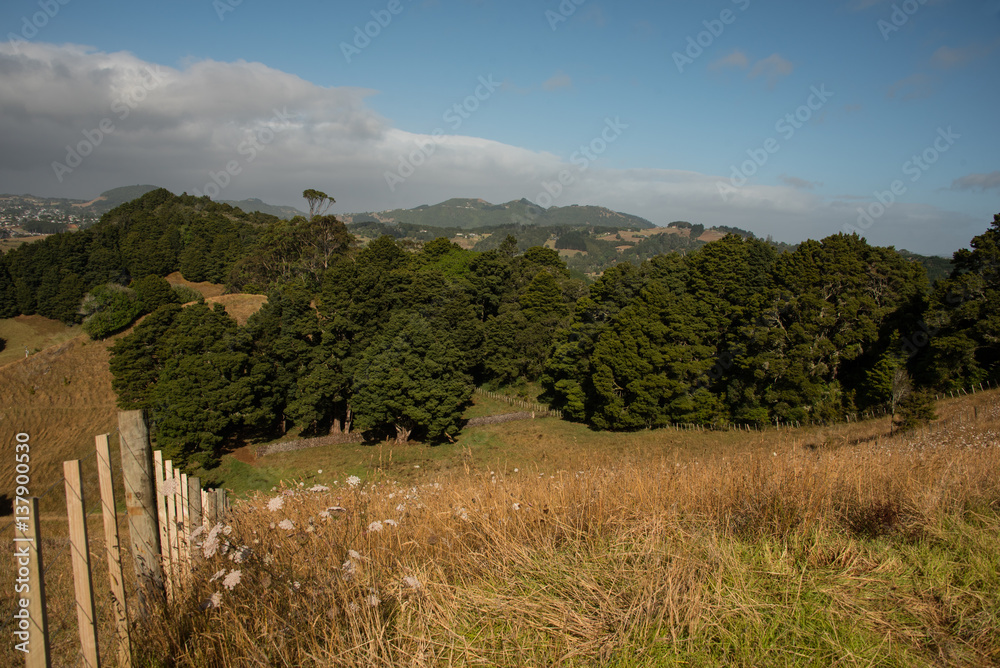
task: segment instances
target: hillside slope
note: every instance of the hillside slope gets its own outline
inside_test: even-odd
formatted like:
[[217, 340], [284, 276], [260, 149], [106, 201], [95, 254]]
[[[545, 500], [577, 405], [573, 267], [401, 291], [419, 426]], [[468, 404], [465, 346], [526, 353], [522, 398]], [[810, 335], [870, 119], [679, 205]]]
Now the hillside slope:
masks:
[[436, 227], [447, 227], [463, 229], [473, 229], [518, 224], [525, 225], [583, 227], [593, 226], [649, 228], [654, 225], [647, 220], [637, 216], [612, 211], [603, 207], [573, 205], [562, 207], [543, 208], [523, 199], [495, 205], [480, 199], [455, 198], [433, 205], [422, 205], [412, 209], [400, 209], [338, 216], [347, 223], [371, 222], [398, 223]]
[[[114, 434], [117, 427], [116, 395], [112, 389], [109, 367], [109, 348], [127, 332], [103, 341], [93, 341], [83, 334], [0, 367], [0, 428], [4, 435], [4, 455], [0, 460], [0, 489], [9, 490], [14, 488], [13, 436], [21, 431], [30, 435], [31, 493], [40, 496], [51, 484], [62, 480], [62, 462], [71, 459], [87, 459], [94, 453], [94, 436], [106, 433]], [[207, 297], [207, 304], [221, 303], [232, 317], [242, 323], [266, 301], [265, 296], [234, 294]], [[43, 500], [43, 509], [52, 512], [64, 512], [64, 496], [58, 492]], [[86, 486], [87, 498], [96, 498], [97, 491]], [[111, 438], [112, 447], [117, 448], [117, 438]]]
[[[32, 495], [41, 495], [50, 485], [62, 480], [62, 460], [88, 457], [94, 450], [94, 436], [113, 432], [117, 425], [115, 401], [108, 364], [110, 342], [91, 341], [85, 334], [0, 368], [0, 387], [4, 388], [0, 403], [0, 427], [4, 434], [4, 456], [0, 461], [0, 487], [7, 491], [14, 488], [13, 436], [21, 431], [30, 435], [30, 489]], [[43, 509], [47, 511], [65, 511], [64, 495], [55, 492], [43, 500]]]

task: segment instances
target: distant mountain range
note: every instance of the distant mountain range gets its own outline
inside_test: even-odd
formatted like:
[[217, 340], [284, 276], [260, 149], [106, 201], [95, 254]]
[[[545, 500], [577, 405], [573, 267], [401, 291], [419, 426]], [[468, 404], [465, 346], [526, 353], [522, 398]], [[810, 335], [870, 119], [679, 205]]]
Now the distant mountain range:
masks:
[[514, 224], [544, 226], [636, 228], [645, 230], [656, 226], [642, 217], [613, 211], [604, 207], [575, 205], [545, 209], [525, 199], [515, 200], [502, 204], [493, 204], [481, 199], [454, 198], [434, 205], [423, 205], [410, 209], [401, 209], [338, 215], [346, 223], [379, 222], [462, 229], [505, 226]]
[[239, 201], [227, 200], [217, 200], [221, 203], [224, 203], [240, 209], [248, 213], [259, 212], [275, 216], [286, 220], [298, 215], [306, 217], [307, 213], [293, 207], [268, 204], [257, 198], [250, 198]]
[[[68, 212], [93, 214], [98, 217], [120, 205], [138, 198], [159, 187], [147, 184], [118, 187], [102, 193], [92, 200], [61, 198], [41, 197], [30, 195], [0, 195], [0, 198], [11, 198], [21, 201], [28, 201], [35, 205]], [[225, 200], [218, 201], [239, 208], [248, 213], [258, 211], [285, 219], [289, 219], [297, 215], [307, 215], [303, 212], [291, 206], [281, 206], [268, 204], [257, 198], [251, 198], [239, 201]]]

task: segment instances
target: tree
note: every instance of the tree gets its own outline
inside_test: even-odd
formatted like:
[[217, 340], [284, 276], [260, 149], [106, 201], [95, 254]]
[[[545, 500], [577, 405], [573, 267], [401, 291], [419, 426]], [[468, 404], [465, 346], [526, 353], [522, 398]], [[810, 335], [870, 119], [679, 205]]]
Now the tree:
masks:
[[913, 391], [913, 384], [905, 365], [905, 359], [897, 349], [889, 349], [879, 361], [877, 365], [868, 372], [868, 385], [867, 392], [869, 401], [874, 404], [882, 404], [888, 407], [892, 421], [894, 422], [898, 409], [907, 399]]
[[[926, 320], [926, 333], [930, 340], [931, 357], [927, 362], [929, 380], [942, 389], [950, 389], [1000, 376], [1000, 213], [994, 216], [991, 229], [971, 240], [972, 250], [961, 249], [952, 256], [954, 269], [949, 280], [937, 281]], [[916, 347], [911, 352], [916, 355], [921, 349]]]
[[424, 317], [415, 314], [396, 313], [386, 328], [362, 354], [354, 371], [352, 404], [355, 414], [355, 423], [361, 430], [380, 435], [394, 430], [397, 443], [405, 443], [416, 433], [431, 440], [440, 440], [458, 431], [462, 413], [469, 402], [474, 388], [471, 377], [462, 371], [461, 355], [445, 332], [436, 331]]
[[934, 410], [934, 398], [932, 393], [926, 390], [920, 390], [908, 394], [900, 404], [899, 419], [894, 418], [893, 422], [900, 431], [908, 431], [938, 418]]
[[143, 313], [151, 313], [161, 306], [178, 301], [178, 296], [169, 283], [162, 277], [150, 274], [133, 282], [131, 287], [135, 294], [137, 302]]
[[305, 189], [302, 196], [307, 200], [309, 207], [309, 217], [310, 221], [313, 217], [323, 215], [335, 201], [332, 197], [321, 191], [313, 189]]
[[133, 323], [144, 311], [134, 290], [115, 284], [106, 284], [95, 288], [86, 295], [80, 308], [80, 314], [84, 316], [83, 329], [94, 339], [102, 339], [124, 329]]

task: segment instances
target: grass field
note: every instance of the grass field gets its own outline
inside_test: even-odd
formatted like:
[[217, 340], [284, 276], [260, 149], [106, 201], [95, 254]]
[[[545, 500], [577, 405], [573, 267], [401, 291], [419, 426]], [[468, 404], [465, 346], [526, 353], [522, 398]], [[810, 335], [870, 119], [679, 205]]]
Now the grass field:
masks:
[[468, 429], [453, 445], [341, 445], [270, 456], [253, 463], [228, 464], [229, 483], [247, 495], [230, 517], [224, 549], [199, 565], [187, 597], [150, 628], [147, 665], [208, 666], [474, 665], [491, 666], [813, 665], [976, 666], [1000, 663], [1000, 393], [993, 391], [939, 403], [940, 425], [906, 435], [890, 435], [885, 419], [816, 429], [749, 432], [656, 431], [609, 435], [550, 418]]
[[68, 326], [58, 321], [36, 315], [26, 316], [22, 315], [14, 318], [0, 320], [0, 337], [6, 340], [6, 348], [0, 352], [0, 366], [25, 358], [25, 348], [28, 348], [29, 355], [65, 342], [80, 335], [82, 331], [79, 327]]
[[[138, 665], [154, 667], [317, 666], [506, 666], [803, 665], [980, 666], [1000, 664], [1000, 394], [990, 391], [938, 402], [939, 424], [908, 435], [890, 435], [887, 419], [825, 427], [758, 432], [646, 431], [616, 435], [549, 418], [470, 428], [446, 445], [334, 445], [255, 459], [246, 452], [226, 456], [219, 477], [239, 496], [216, 554], [200, 560], [183, 599], [136, 629]], [[50, 611], [61, 621], [60, 661], [72, 660], [74, 627], [59, 480], [61, 460], [89, 456], [95, 434], [114, 430], [116, 413], [107, 370], [107, 345], [79, 337], [1, 367], [3, 429], [32, 433], [33, 485], [52, 487], [44, 514], [52, 580]], [[478, 396], [470, 415], [509, 410], [506, 403]], [[96, 573], [101, 624], [109, 625], [108, 602]], [[100, 527], [92, 514], [92, 552], [100, 555]], [[0, 561], [0, 579], [10, 583], [10, 551]], [[11, 591], [2, 592], [0, 609], [13, 609]], [[0, 479], [10, 479], [11, 461], [0, 462]], [[0, 662], [20, 660], [6, 644]]]
[[[265, 486], [282, 470], [294, 475], [235, 506], [221, 551], [201, 563], [187, 597], [150, 629], [149, 665], [208, 666], [474, 665], [491, 666], [813, 665], [976, 666], [1000, 662], [1000, 413], [996, 391], [941, 403], [946, 426], [890, 438], [883, 420], [824, 429], [733, 433], [659, 431], [624, 435], [597, 433], [551, 419], [470, 429], [453, 446], [334, 446], [265, 458], [240, 473]], [[353, 487], [346, 479], [352, 473], [365, 478]]]

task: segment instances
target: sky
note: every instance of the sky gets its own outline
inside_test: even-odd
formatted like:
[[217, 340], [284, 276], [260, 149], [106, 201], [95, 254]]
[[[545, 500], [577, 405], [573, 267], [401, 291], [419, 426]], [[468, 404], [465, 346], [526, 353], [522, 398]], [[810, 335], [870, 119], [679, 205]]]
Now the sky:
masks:
[[526, 198], [544, 207], [590, 204], [638, 215], [660, 226], [676, 220], [738, 227], [791, 243], [854, 231], [875, 244], [947, 256], [987, 229], [1000, 207], [1000, 0], [884, 0], [659, 2], [578, 0], [410, 0], [265, 2], [261, 0], [3, 0], [0, 14], [0, 192], [89, 199], [113, 187], [143, 183], [230, 201], [252, 197], [305, 209], [302, 190], [315, 187], [335, 197], [334, 213], [377, 211], [467, 197], [499, 203]]

